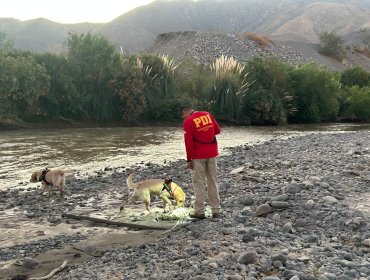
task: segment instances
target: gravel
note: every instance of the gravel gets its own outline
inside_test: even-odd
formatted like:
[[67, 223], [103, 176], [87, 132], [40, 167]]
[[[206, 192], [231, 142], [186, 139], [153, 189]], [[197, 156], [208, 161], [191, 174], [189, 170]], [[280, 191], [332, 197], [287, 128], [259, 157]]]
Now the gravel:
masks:
[[185, 31], [183, 32], [175, 32], [158, 35], [157, 39], [145, 51], [150, 53], [165, 54], [177, 61], [185, 61], [189, 58], [193, 59], [197, 62], [203, 64], [208, 64], [213, 63], [216, 59], [222, 55], [231, 56], [235, 57], [240, 62], [245, 63], [252, 58], [260, 56], [273, 56], [291, 65], [296, 65], [313, 60], [308, 56], [304, 56], [293, 47], [289, 46], [289, 42], [284, 43], [276, 42], [268, 47], [263, 48], [253, 41], [233, 34], [228, 34], [192, 31]]
[[[53, 279], [215, 279], [291, 279], [295, 280], [326, 279], [370, 279], [370, 254], [369, 195], [370, 181], [367, 175], [370, 168], [370, 131], [358, 131], [345, 133], [314, 134], [283, 140], [272, 140], [256, 146], [247, 145], [231, 148], [231, 154], [219, 157], [219, 182], [222, 205], [221, 217], [217, 219], [207, 218], [170, 231], [152, 243], [114, 248], [86, 263], [70, 265]], [[1, 191], [5, 210], [15, 205], [34, 219], [47, 216], [58, 216], [63, 211], [74, 208], [92, 198], [97, 202], [103, 199], [103, 193], [117, 199], [128, 195], [128, 190], [121, 185], [131, 171], [141, 175], [136, 180], [169, 174], [182, 185], [190, 198], [193, 194], [190, 177], [183, 161], [175, 161], [163, 166], [152, 164], [102, 171], [87, 180], [73, 180], [68, 183], [68, 189], [75, 189], [66, 201], [56, 205], [44, 205], [45, 211], [39, 206], [45, 202], [34, 189]], [[22, 248], [13, 246], [0, 256], [4, 259], [14, 258]], [[26, 244], [30, 256], [39, 252], [40, 248], [37, 244]], [[76, 240], [60, 234], [54, 243], [61, 238], [71, 243]], [[56, 218], [55, 223], [64, 222]]]

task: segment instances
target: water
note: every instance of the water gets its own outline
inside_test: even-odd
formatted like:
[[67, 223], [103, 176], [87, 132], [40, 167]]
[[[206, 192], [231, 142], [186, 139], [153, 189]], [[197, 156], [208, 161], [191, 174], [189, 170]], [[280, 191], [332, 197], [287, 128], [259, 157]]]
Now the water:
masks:
[[[170, 128], [166, 127], [124, 128], [117, 127], [113, 128], [35, 129], [28, 129], [12, 131], [0, 131], [0, 189], [11, 187], [31, 185], [29, 179], [32, 173], [47, 166], [51, 168], [72, 168], [80, 171], [81, 176], [106, 167], [128, 167], [134, 164], [140, 164], [149, 162], [162, 164], [166, 161], [168, 165], [172, 161], [185, 158], [182, 129], [174, 127]], [[361, 125], [351, 124], [327, 124], [325, 125], [301, 125], [278, 127], [224, 127], [221, 134], [218, 138], [221, 153], [226, 154], [228, 147], [246, 144], [257, 144], [271, 139], [284, 138], [310, 133], [337, 132], [370, 129], [370, 124]]]

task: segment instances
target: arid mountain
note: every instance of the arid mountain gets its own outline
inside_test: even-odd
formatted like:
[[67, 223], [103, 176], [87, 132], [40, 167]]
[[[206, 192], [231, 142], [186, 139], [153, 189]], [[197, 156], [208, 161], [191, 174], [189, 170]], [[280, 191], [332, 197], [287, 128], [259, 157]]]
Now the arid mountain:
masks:
[[69, 25], [57, 23], [43, 19], [36, 19], [23, 22], [12, 19], [0, 19], [0, 31], [6, 32], [10, 38], [14, 40], [17, 48], [35, 51], [49, 51], [60, 52], [63, 48], [63, 44], [69, 32], [85, 32], [90, 31], [103, 34], [118, 47], [122, 46], [126, 50], [132, 53], [140, 51], [148, 47], [159, 34], [170, 32], [187, 31], [198, 31], [231, 34], [250, 32], [272, 36], [275, 40], [294, 41], [313, 43], [318, 42], [318, 35], [324, 31], [334, 31], [341, 35], [351, 37], [347, 34], [354, 34], [363, 28], [370, 28], [370, 0], [238, 0], [170, 0], [164, 1], [160, 0], [131, 11], [106, 24], [94, 24], [88, 23]]
[[[334, 31], [341, 35], [355, 32], [362, 28], [370, 28], [370, 1], [324, 1], [302, 0], [229, 0], [217, 1], [213, 0], [193, 1], [178, 0], [180, 1], [157, 1], [152, 4], [135, 10], [126, 14], [103, 26], [102, 34], [116, 34], [115, 38], [110, 37], [117, 45], [124, 44], [129, 51], [138, 51], [146, 47], [158, 34], [163, 33], [182, 31], [197, 31], [223, 33], [231, 34], [249, 32], [272, 36], [277, 40], [317, 43], [319, 34], [324, 31]], [[138, 36], [128, 36], [129, 31], [133, 26]]]
[[297, 15], [284, 21], [285, 22], [269, 34], [279, 39], [281, 39], [317, 43], [319, 34], [326, 31], [334, 31], [338, 34], [345, 35], [352, 33], [364, 28], [370, 28], [370, 9], [366, 9], [363, 7], [349, 4], [329, 3], [320, 3], [316, 2], [297, 9]]
[[70, 32], [82, 33], [90, 31], [94, 32], [100, 28], [100, 24], [83, 23], [79, 24], [62, 24], [41, 18], [26, 21], [22, 21], [10, 18], [0, 18], [0, 31], [6, 33], [8, 37], [14, 41], [16, 48], [23, 50], [28, 50], [36, 52], [60, 52], [64, 49], [63, 45], [68, 36], [69, 31]]

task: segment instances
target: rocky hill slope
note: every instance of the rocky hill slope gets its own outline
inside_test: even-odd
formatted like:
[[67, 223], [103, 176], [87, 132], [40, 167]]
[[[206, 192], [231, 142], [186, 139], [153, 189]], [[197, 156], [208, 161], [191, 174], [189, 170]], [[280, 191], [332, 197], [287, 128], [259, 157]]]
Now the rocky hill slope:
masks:
[[240, 36], [217, 33], [208, 33], [191, 31], [179, 32], [160, 34], [152, 45], [145, 51], [151, 53], [165, 54], [180, 61], [191, 58], [200, 63], [204, 64], [208, 64], [212, 62], [221, 55], [233, 56], [243, 63], [256, 56], [266, 56], [271, 55], [276, 56], [288, 63], [295, 64], [309, 60], [293, 49], [279, 44], [272, 45], [267, 48], [262, 48], [256, 43], [248, 39], [244, 39]]
[[370, 59], [360, 54], [348, 51], [348, 59], [342, 62], [337, 60], [320, 54], [317, 50], [317, 45], [309, 43], [304, 43], [291, 41], [279, 42], [274, 42], [266, 47], [262, 47], [257, 43], [242, 36], [218, 33], [213, 33], [189, 31], [177, 32], [160, 34], [154, 42], [144, 51], [150, 53], [165, 54], [179, 62], [191, 59], [203, 64], [208, 64], [212, 62], [221, 55], [233, 56], [243, 63], [257, 56], [273, 56], [284, 62], [295, 65], [311, 61], [315, 61], [327, 66], [330, 69], [339, 71], [344, 69], [349, 66], [358, 65], [370, 70]]

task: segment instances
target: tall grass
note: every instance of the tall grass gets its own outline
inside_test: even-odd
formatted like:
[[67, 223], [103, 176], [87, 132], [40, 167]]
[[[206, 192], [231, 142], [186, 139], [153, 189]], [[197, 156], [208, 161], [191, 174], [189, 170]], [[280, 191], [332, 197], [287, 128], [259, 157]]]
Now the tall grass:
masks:
[[175, 71], [178, 67], [180, 65], [176, 65], [174, 59], [169, 58], [168, 56], [163, 54], [163, 55], [160, 56], [160, 58], [163, 64], [164, 69], [169, 73], [172, 73], [170, 74], [174, 75]]
[[242, 64], [238, 62], [235, 58], [222, 55], [221, 57], [217, 58], [215, 62], [210, 65], [211, 70], [214, 75], [214, 84], [210, 94], [210, 100], [209, 104], [211, 109], [225, 119], [231, 121], [238, 121], [241, 114], [241, 109], [243, 102], [244, 95], [248, 91], [250, 84], [246, 79], [248, 74], [242, 75], [244, 68]]
[[215, 75], [216, 79], [220, 79], [225, 78], [229, 76], [235, 75], [240, 75], [243, 71], [245, 66], [244, 66], [240, 63], [233, 57], [232, 56], [230, 57], [222, 55], [222, 56], [216, 59], [215, 62], [210, 65], [211, 70]]
[[135, 65], [144, 75], [149, 76], [150, 76], [151, 70], [152, 72], [152, 67], [148, 66], [144, 67], [144, 65], [141, 59], [139, 58], [141, 57], [137, 57], [136, 60], [136, 65]]

